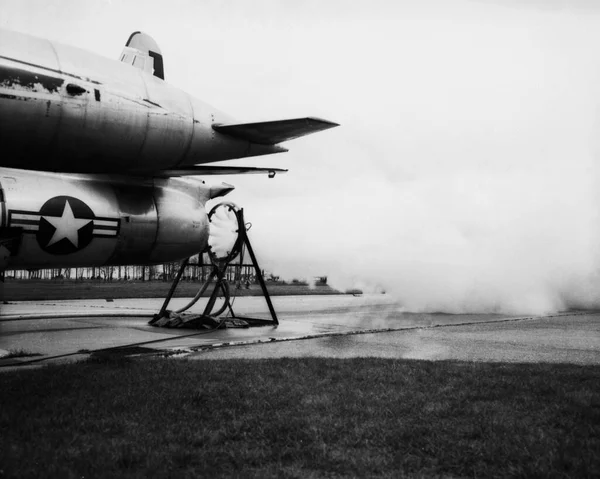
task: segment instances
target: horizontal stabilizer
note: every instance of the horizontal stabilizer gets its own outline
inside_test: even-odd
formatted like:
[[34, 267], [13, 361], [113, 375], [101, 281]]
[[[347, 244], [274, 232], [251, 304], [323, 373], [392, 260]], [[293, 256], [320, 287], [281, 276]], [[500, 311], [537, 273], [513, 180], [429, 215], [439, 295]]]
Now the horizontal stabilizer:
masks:
[[266, 145], [273, 145], [313, 133], [335, 127], [340, 125], [336, 123], [316, 118], [308, 117], [302, 118], [275, 121], [252, 123], [221, 125], [213, 125], [213, 129], [218, 132], [251, 142]]
[[196, 176], [219, 175], [246, 174], [267, 174], [272, 178], [278, 173], [284, 173], [288, 171], [287, 169], [271, 168], [240, 167], [232, 166], [208, 166], [198, 165], [166, 170], [160, 172], [161, 176], [169, 177], [176, 176]]

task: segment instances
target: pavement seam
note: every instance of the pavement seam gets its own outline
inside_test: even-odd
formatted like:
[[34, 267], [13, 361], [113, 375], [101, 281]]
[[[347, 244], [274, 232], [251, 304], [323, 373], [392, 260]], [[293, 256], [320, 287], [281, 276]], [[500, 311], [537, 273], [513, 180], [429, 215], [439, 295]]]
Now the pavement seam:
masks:
[[358, 330], [339, 332], [327, 332], [301, 336], [297, 336], [282, 338], [277, 338], [271, 337], [267, 339], [260, 339], [244, 341], [233, 341], [178, 349], [183, 356], [189, 354], [196, 352], [206, 352], [211, 350], [237, 346], [246, 346], [279, 342], [306, 340], [331, 337], [384, 333], [389, 332], [403, 332], [441, 328], [456, 327], [483, 324], [504, 323], [545, 319], [557, 317], [570, 316], [593, 315], [599, 315], [600, 312], [588, 313], [590, 312], [577, 312], [571, 313], [565, 312], [551, 315], [541, 316], [532, 316], [501, 318], [485, 321], [476, 321], [448, 324], [442, 324], [426, 326], [418, 326], [395, 328]]

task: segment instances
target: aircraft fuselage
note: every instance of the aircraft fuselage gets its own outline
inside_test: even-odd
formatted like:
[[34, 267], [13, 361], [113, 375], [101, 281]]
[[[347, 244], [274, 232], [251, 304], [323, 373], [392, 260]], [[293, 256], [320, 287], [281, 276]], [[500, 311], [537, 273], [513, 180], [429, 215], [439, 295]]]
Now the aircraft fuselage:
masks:
[[45, 268], [163, 263], [183, 259], [206, 249], [210, 232], [205, 202], [233, 190], [232, 185], [208, 186], [202, 180], [181, 178], [188, 175], [267, 173], [272, 177], [282, 169], [244, 167], [206, 167], [206, 163], [287, 151], [279, 143], [338, 126], [332, 122], [312, 117], [238, 124], [223, 113], [165, 82], [162, 54], [152, 38], [141, 32], [134, 32], [127, 42], [120, 61], [108, 59], [90, 52], [0, 28], [0, 269]]
[[34, 170], [91, 173], [125, 173], [146, 174], [171, 168], [286, 151], [277, 145], [262, 145], [218, 133], [212, 127], [232, 120], [228, 116], [160, 79], [138, 68], [79, 49], [23, 34], [0, 29], [0, 136], [2, 147], [0, 166]]

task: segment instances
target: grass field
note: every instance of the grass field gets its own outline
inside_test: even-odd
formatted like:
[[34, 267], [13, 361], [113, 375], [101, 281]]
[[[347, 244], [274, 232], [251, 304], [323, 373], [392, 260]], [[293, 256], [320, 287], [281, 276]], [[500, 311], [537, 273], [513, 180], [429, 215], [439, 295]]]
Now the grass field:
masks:
[[300, 359], [241, 361], [210, 361], [95, 359], [82, 363], [0, 374], [0, 477], [470, 477], [600, 477], [600, 368], [570, 365], [495, 364], [367, 359]]
[[[53, 300], [80, 299], [155, 298], [166, 297], [172, 282], [154, 281], [118, 281], [106, 282], [99, 280], [92, 281], [62, 280], [15, 280], [7, 279], [4, 283], [0, 283], [0, 301]], [[281, 295], [340, 294], [340, 292], [326, 285], [320, 285], [312, 287], [302, 284], [290, 284], [270, 282], [266, 284], [270, 294], [274, 296]], [[191, 297], [195, 295], [201, 286], [199, 282], [182, 281], [178, 287], [174, 297]], [[244, 286], [237, 290], [234, 285], [230, 285], [232, 294], [239, 296], [248, 296], [263, 295], [260, 286], [253, 283], [248, 290]], [[205, 295], [210, 295], [211, 287]]]

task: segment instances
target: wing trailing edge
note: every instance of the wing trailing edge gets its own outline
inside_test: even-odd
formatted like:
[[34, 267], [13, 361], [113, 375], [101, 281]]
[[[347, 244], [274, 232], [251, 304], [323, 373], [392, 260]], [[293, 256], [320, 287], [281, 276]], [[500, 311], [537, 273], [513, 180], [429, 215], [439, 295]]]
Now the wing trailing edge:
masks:
[[318, 118], [310, 117], [302, 118], [262, 122], [235, 124], [219, 124], [213, 125], [213, 129], [218, 132], [253, 143], [265, 145], [273, 145], [307, 135], [339, 126], [339, 124]]
[[214, 166], [194, 165], [196, 166], [191, 166], [166, 170], [161, 171], [159, 176], [169, 177], [178, 176], [196, 176], [219, 175], [246, 174], [267, 174], [272, 179], [277, 173], [284, 173], [288, 171], [287, 169], [271, 168], [244, 167], [230, 166]]

